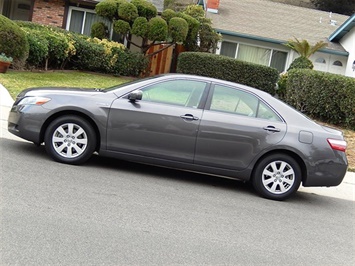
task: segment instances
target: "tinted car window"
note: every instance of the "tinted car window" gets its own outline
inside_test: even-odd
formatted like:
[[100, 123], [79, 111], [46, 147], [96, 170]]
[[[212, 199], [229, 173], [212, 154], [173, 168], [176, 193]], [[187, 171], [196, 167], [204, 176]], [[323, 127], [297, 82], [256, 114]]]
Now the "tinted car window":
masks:
[[220, 85], [215, 85], [212, 98], [210, 110], [227, 112], [234, 113], [241, 115], [249, 116], [254, 117], [256, 116], [259, 100], [254, 96], [248, 93], [233, 88]]
[[188, 107], [197, 108], [201, 99], [203, 93], [206, 86], [205, 82], [194, 81], [190, 80], [172, 80], [155, 84], [143, 89], [142, 88], [143, 94], [142, 100], [145, 101], [170, 104], [184, 106]]
[[272, 121], [281, 121], [281, 120], [277, 114], [269, 107], [264, 103], [262, 102], [260, 102], [258, 111], [257, 116], [259, 118], [266, 119]]
[[260, 101], [257, 97], [249, 93], [233, 88], [220, 85], [215, 85], [212, 98], [210, 110], [234, 113], [239, 115], [243, 115], [251, 117], [255, 117], [272, 121], [281, 121], [278, 115], [269, 107], [264, 103]]

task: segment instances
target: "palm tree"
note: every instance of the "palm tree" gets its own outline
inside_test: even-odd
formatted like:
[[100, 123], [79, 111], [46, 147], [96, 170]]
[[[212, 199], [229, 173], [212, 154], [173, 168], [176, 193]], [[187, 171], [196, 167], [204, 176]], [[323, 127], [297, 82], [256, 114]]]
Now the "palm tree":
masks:
[[308, 41], [307, 40], [303, 40], [299, 41], [296, 37], [295, 40], [290, 40], [284, 45], [295, 51], [302, 57], [308, 58], [317, 51], [327, 46], [327, 43], [326, 43], [322, 41], [317, 42], [315, 45], [310, 45]]
[[317, 51], [327, 46], [327, 43], [326, 43], [322, 41], [317, 42], [315, 45], [310, 45], [308, 41], [307, 40], [303, 40], [299, 41], [296, 37], [295, 40], [290, 40], [286, 43], [284, 45], [297, 52], [300, 56], [301, 57], [296, 58], [291, 64], [288, 70], [295, 69], [295, 68], [299, 69], [300, 68], [313, 69], [313, 64], [311, 60], [309, 60], [309, 57]]

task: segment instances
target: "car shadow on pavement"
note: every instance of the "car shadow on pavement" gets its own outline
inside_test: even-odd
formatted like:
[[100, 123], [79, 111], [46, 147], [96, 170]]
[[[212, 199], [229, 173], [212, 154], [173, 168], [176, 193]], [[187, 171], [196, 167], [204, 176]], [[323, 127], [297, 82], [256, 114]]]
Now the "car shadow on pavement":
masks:
[[88, 167], [96, 167], [108, 169], [109, 168], [113, 170], [128, 172], [132, 174], [144, 174], [146, 178], [158, 179], [162, 179], [200, 185], [220, 188], [226, 190], [231, 190], [241, 192], [248, 194], [252, 194], [254, 193], [253, 189], [249, 183], [238, 180], [231, 179], [198, 173], [179, 170], [151, 165], [137, 163], [111, 158], [103, 157], [95, 155], [84, 165]]

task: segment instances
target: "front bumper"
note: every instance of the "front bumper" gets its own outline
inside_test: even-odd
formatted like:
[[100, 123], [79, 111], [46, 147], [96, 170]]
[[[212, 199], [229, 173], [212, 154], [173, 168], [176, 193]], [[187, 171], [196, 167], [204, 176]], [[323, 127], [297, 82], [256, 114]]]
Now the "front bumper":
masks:
[[13, 134], [19, 137], [32, 142], [36, 144], [40, 144], [42, 142], [41, 137], [41, 129], [45, 120], [47, 116], [48, 111], [41, 106], [33, 105], [26, 105], [20, 106], [14, 105], [11, 110], [9, 114], [8, 121], [8, 131]]

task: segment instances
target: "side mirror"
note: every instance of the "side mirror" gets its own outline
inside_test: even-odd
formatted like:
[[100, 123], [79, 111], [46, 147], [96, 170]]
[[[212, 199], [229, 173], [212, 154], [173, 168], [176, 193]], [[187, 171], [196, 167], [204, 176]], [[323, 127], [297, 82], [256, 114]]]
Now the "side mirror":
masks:
[[143, 95], [143, 92], [140, 90], [136, 90], [134, 91], [130, 93], [129, 93], [128, 97], [129, 101], [134, 102], [138, 100], [141, 100]]

